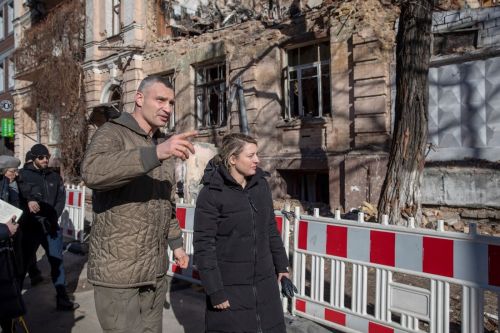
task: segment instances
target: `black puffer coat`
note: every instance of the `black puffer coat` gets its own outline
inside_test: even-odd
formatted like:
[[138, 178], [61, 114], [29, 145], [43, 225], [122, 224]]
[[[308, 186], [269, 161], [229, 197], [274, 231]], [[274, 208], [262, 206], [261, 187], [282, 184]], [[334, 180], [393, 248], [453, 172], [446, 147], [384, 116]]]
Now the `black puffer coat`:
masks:
[[[256, 174], [249, 179], [245, 190], [235, 181], [224, 166], [216, 166], [212, 160], [207, 166], [202, 182], [204, 186], [200, 192], [196, 205], [194, 227], [194, 262], [199, 270], [201, 279], [207, 293], [206, 332], [285, 332], [284, 318], [280, 300], [277, 273], [287, 271], [288, 261], [275, 221], [271, 193], [263, 171], [258, 168]], [[231, 303], [229, 310], [220, 311], [212, 307], [227, 300]]]

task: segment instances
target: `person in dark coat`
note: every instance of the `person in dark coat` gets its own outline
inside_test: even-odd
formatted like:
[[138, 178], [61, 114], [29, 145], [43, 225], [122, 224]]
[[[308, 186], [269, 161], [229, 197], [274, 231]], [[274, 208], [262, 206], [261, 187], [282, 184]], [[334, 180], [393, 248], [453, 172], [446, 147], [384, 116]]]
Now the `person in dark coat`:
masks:
[[44, 249], [51, 267], [51, 278], [56, 290], [56, 306], [57, 310], [70, 311], [74, 310], [80, 306], [71, 301], [66, 291], [66, 282], [63, 264], [63, 236], [58, 224], [58, 220], [64, 209], [66, 198], [65, 187], [60, 175], [48, 167], [50, 156], [48, 148], [41, 144], [35, 144], [29, 151], [34, 162], [25, 165], [20, 171], [20, 190], [25, 202], [23, 209], [25, 217], [21, 227], [23, 234], [23, 259], [24, 265], [23, 269], [24, 275], [36, 257], [36, 251], [41, 244]]
[[276, 226], [271, 193], [263, 170], [258, 167], [257, 141], [251, 137], [240, 133], [233, 133], [224, 137], [220, 154], [208, 163], [202, 181], [204, 186], [199, 193], [196, 205], [194, 225], [194, 262], [198, 269], [207, 295], [207, 303], [205, 323], [207, 332], [286, 332], [278, 284], [283, 277], [288, 277], [288, 259], [279, 233]]
[[[25, 308], [21, 294], [20, 276], [18, 266], [18, 262], [16, 256], [20, 254], [15, 250], [13, 238], [18, 229], [18, 225], [14, 216], [11, 220], [6, 223], [0, 223], [0, 325], [2, 332], [7, 333], [12, 332], [12, 319], [22, 316], [25, 312]], [[14, 206], [19, 207], [19, 195], [16, 182], [17, 174], [17, 169], [20, 164], [19, 159], [11, 156], [0, 156], [0, 199]]]

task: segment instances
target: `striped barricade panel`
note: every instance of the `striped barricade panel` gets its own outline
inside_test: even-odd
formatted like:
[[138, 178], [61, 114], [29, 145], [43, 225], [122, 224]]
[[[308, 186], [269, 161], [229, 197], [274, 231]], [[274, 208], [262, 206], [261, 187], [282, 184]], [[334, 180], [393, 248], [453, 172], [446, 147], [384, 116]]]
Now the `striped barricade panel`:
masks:
[[85, 205], [85, 186], [66, 185], [66, 200], [63, 212], [59, 220], [59, 224], [62, 230], [63, 236], [82, 242], [84, 238]]
[[[466, 299], [462, 307], [463, 332], [479, 332], [482, 328], [482, 290], [491, 290], [499, 294], [500, 288], [500, 238], [484, 236], [426, 230], [340, 220], [303, 216], [296, 223], [296, 234], [294, 279], [299, 289], [299, 294], [294, 305], [296, 314], [317, 320], [335, 327], [344, 326], [350, 330], [362, 332], [419, 332], [419, 321], [429, 322], [431, 332], [449, 332], [449, 283], [461, 285]], [[395, 282], [391, 279], [393, 273], [403, 273], [430, 279], [431, 287], [426, 289]], [[373, 315], [367, 314], [368, 269], [376, 273], [375, 289], [375, 311]], [[344, 291], [346, 264], [352, 265], [352, 281], [351, 300], [349, 308], [345, 307]], [[330, 294], [325, 297], [325, 268], [327, 264], [331, 265]], [[391, 314], [401, 316], [398, 323], [392, 322]]]
[[[194, 216], [195, 206], [187, 204], [176, 204], [176, 215], [183, 233], [185, 252], [190, 256], [189, 268], [183, 269], [175, 264], [172, 251], [168, 248], [168, 275], [195, 283], [201, 284], [199, 273], [195, 266], [193, 264], [193, 256], [194, 250], [193, 246]], [[285, 234], [285, 223], [283, 218], [279, 212], [274, 212], [277, 214], [275, 219], [276, 219], [277, 228], [282, 238], [289, 236]]]
[[339, 311], [308, 300], [296, 299], [295, 302], [295, 308], [298, 314], [304, 317], [321, 322], [321, 323], [341, 329], [347, 328], [364, 333], [402, 333], [406, 331], [386, 326], [373, 320], [373, 322], [364, 317], [348, 311]]
[[313, 221], [299, 220], [298, 249], [309, 253], [339, 257], [355, 261], [394, 268], [401, 272], [416, 273], [423, 276], [448, 278], [453, 283], [466, 283], [480, 286], [487, 289], [492, 288], [500, 291], [500, 260], [500, 238], [484, 236], [471, 236], [464, 234], [445, 232], [422, 231], [393, 227], [396, 231], [386, 230], [392, 227], [385, 227], [375, 224], [367, 223], [362, 227], [346, 220], [343, 225], [335, 224], [320, 223]]

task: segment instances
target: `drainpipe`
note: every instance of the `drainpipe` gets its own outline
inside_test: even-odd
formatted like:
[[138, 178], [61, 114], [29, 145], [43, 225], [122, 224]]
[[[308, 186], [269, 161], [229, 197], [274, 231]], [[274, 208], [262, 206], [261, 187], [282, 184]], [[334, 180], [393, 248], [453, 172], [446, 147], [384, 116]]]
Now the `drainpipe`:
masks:
[[249, 130], [247, 116], [247, 111], [245, 102], [244, 97], [244, 92], [240, 76], [236, 81], [235, 85], [236, 85], [237, 92], [239, 100], [239, 107], [240, 125], [240, 129], [241, 133], [248, 135], [249, 135]]

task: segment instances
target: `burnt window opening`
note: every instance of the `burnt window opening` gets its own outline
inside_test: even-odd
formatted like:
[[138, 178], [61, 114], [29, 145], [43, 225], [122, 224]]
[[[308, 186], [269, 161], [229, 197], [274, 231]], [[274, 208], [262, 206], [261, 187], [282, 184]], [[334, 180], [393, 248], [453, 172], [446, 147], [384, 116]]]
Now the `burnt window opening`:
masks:
[[197, 128], [201, 129], [208, 128], [225, 126], [227, 121], [226, 94], [226, 68], [225, 63], [220, 63], [196, 68], [196, 78], [195, 83], [196, 99], [197, 121]]
[[322, 203], [328, 206], [330, 201], [329, 192], [329, 176], [328, 171], [323, 170], [313, 171], [285, 170], [279, 170], [280, 175], [284, 180], [286, 184], [286, 192], [292, 199], [296, 199], [302, 202], [309, 202]]
[[478, 47], [478, 29], [473, 28], [458, 31], [443, 33], [438, 33], [434, 34], [433, 43], [433, 55], [451, 55], [476, 50]]
[[287, 119], [305, 117], [322, 117], [331, 113], [330, 80], [330, 46], [328, 41], [324, 42], [291, 49], [287, 51], [288, 65], [286, 72], [287, 76], [286, 87], [288, 97], [285, 118]]

